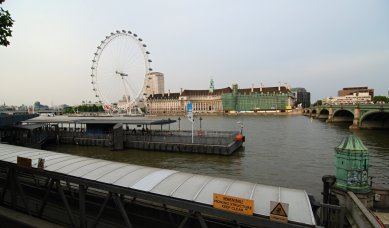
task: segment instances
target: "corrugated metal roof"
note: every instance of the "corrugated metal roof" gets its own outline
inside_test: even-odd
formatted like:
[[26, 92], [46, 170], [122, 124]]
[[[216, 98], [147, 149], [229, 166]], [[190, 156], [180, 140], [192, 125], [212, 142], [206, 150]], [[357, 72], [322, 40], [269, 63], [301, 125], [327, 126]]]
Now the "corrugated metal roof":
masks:
[[254, 200], [254, 213], [260, 215], [269, 216], [270, 212], [270, 201], [279, 201], [289, 204], [289, 211], [288, 220], [309, 225], [315, 225], [315, 222], [308, 196], [305, 190], [301, 190], [270, 186], [242, 181], [187, 173], [171, 170], [154, 168], [90, 158], [34, 149], [27, 148], [4, 144], [0, 144], [0, 160], [15, 163], [18, 156], [34, 159], [45, 158], [45, 170], [105, 183], [162, 195], [187, 200], [204, 204], [213, 205], [213, 193], [217, 193]]

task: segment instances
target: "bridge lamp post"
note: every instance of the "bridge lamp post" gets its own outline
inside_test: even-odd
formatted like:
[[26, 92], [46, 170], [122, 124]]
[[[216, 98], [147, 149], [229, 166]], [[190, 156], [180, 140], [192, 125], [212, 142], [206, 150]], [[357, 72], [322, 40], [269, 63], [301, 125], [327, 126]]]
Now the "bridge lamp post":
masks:
[[179, 126], [178, 124], [178, 129], [180, 132], [180, 123], [181, 119], [182, 118], [178, 117], [178, 122]]
[[357, 101], [356, 104], [358, 108], [359, 106], [359, 93], [356, 94]]
[[200, 124], [200, 129], [201, 131], [202, 127], [201, 123], [203, 119], [202, 118], [202, 117], [199, 118]]
[[243, 135], [243, 129], [244, 125], [243, 124], [243, 120], [241, 121], [239, 121], [236, 123], [240, 125], [240, 134]]

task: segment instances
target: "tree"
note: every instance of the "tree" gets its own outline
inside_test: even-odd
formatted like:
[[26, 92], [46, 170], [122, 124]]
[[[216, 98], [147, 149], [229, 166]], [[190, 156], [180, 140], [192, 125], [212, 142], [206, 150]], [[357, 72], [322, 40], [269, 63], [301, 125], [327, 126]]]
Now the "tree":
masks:
[[383, 102], [387, 103], [389, 102], [389, 98], [384, 96], [374, 96], [372, 99], [373, 102], [375, 103], [379, 102]]
[[312, 105], [315, 106], [321, 106], [322, 104], [322, 100], [318, 100]]
[[102, 105], [98, 106], [98, 112], [104, 112], [105, 111], [103, 107], [101, 106]]
[[64, 110], [65, 113], [73, 113], [74, 112], [73, 107], [65, 107]]
[[95, 105], [97, 104], [93, 104], [92, 108], [92, 112], [98, 112], [99, 111], [97, 106]]
[[[0, 46], [7, 46], [10, 44], [6, 37], [12, 37], [12, 32], [11, 28], [13, 24], [14, 20], [11, 17], [9, 12], [1, 7], [0, 8]], [[5, 0], [0, 0], [0, 4], [2, 4], [4, 1]]]

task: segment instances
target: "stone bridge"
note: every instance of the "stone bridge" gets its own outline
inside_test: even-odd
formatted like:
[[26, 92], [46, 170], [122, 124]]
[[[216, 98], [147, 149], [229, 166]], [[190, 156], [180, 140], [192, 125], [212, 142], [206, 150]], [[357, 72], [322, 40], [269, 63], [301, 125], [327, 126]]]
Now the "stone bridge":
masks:
[[348, 122], [352, 123], [349, 128], [360, 129], [389, 129], [389, 104], [357, 104], [353, 105], [325, 105], [313, 107], [308, 108], [304, 109], [304, 115], [319, 119], [323, 119], [330, 123], [333, 122]]

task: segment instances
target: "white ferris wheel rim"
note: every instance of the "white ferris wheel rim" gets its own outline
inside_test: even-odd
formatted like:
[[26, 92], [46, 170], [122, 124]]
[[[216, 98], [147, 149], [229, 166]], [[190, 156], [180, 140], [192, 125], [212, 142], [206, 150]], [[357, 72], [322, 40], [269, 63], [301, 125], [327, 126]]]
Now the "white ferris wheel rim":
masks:
[[[132, 96], [130, 101], [127, 100], [127, 105], [132, 106], [136, 101], [142, 97], [142, 93], [144, 90], [145, 83], [148, 73], [152, 70], [150, 67], [150, 63], [151, 61], [148, 56], [151, 53], [146, 50], [147, 45], [142, 42], [143, 40], [136, 34], [130, 31], [120, 30], [122, 31], [117, 30], [115, 33], [113, 32], [105, 38], [97, 48], [97, 50], [94, 54], [91, 67], [92, 73], [91, 72], [92, 84], [93, 89], [96, 98], [98, 98], [99, 103], [106, 106], [112, 106], [113, 101], [106, 98], [102, 92], [101, 86], [98, 81], [99, 77], [99, 63], [104, 50], [108, 47], [111, 42], [123, 37], [129, 38], [128, 40], [137, 46], [143, 55], [144, 71], [143, 80], [137, 92]], [[122, 75], [123, 86], [126, 91], [126, 84]], [[124, 75], [123, 73], [116, 71], [117, 74]], [[128, 95], [126, 92], [126, 97]]]

